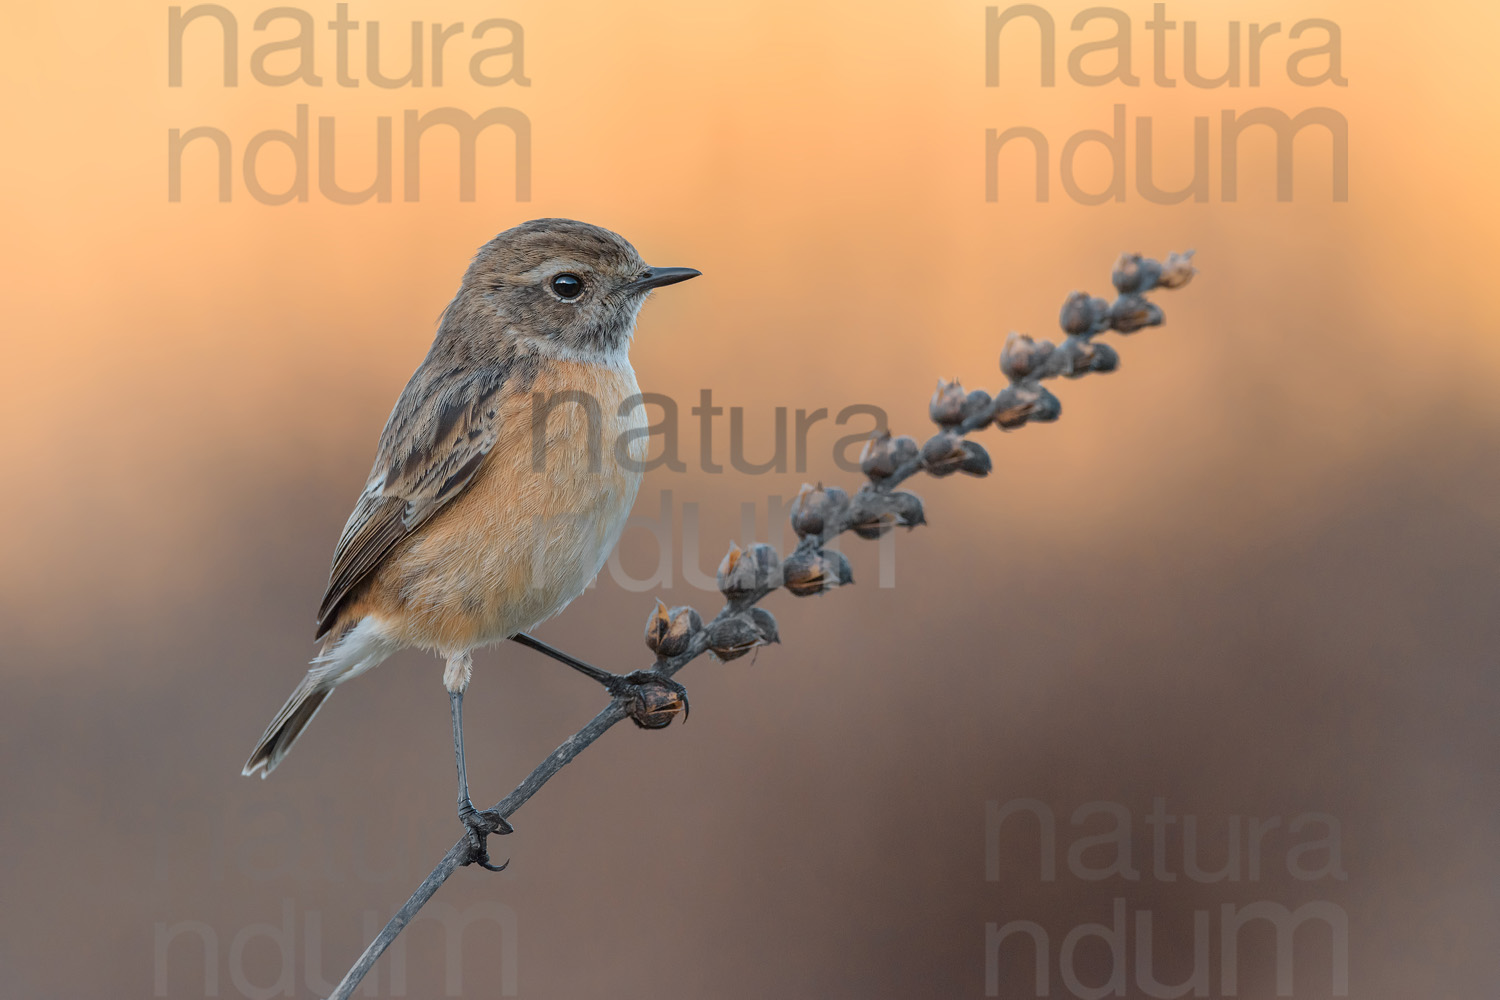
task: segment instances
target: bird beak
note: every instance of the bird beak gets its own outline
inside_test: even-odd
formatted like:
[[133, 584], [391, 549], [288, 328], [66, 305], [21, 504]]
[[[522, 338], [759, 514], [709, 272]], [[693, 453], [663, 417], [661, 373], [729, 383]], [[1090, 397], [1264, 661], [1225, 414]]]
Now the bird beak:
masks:
[[700, 271], [692, 268], [678, 267], [649, 267], [645, 274], [628, 285], [627, 290], [632, 293], [640, 293], [684, 281], [701, 275]]

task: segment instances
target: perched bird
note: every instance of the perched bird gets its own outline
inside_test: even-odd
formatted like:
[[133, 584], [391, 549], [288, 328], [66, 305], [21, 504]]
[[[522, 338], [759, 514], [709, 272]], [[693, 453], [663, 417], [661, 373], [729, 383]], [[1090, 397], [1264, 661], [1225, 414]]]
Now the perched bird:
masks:
[[322, 650], [253, 750], [242, 773], [270, 775], [337, 685], [369, 670], [401, 648], [417, 647], [445, 658], [458, 772], [460, 817], [471, 830], [509, 832], [503, 819], [477, 817], [468, 789], [464, 764], [461, 708], [475, 649], [522, 633], [563, 610], [596, 577], [621, 533], [638, 490], [647, 445], [645, 415], [628, 353], [639, 311], [651, 290], [698, 276], [697, 269], [647, 266], [629, 242], [604, 228], [566, 219], [538, 219], [501, 233], [478, 251], [441, 319], [432, 348], [401, 394], [380, 437], [374, 467], [338, 542], [316, 627]]

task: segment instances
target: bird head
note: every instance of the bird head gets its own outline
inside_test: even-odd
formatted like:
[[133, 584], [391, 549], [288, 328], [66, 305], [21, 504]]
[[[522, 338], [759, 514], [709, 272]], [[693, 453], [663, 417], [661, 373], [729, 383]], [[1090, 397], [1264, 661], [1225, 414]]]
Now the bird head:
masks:
[[573, 220], [549, 218], [532, 220], [501, 233], [479, 250], [464, 277], [460, 290], [444, 317], [444, 327], [456, 324], [466, 335], [498, 348], [508, 340], [530, 341], [530, 349], [555, 356], [574, 356], [587, 360], [619, 358], [628, 349], [639, 310], [652, 290], [700, 275], [693, 268], [649, 266], [626, 239], [601, 227]]

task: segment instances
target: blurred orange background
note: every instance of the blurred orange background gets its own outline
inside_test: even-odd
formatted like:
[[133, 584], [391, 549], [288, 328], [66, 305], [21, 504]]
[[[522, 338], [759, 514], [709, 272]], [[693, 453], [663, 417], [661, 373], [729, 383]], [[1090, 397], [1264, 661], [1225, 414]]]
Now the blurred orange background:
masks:
[[[709, 573], [753, 501], [764, 538], [766, 502], [816, 478], [855, 485], [833, 462], [832, 441], [868, 423], [814, 429], [806, 472], [705, 473], [694, 406], [702, 388], [745, 412], [749, 460], [768, 457], [775, 409], [880, 405], [896, 431], [925, 436], [927, 397], [939, 375], [998, 389], [995, 358], [1010, 328], [1057, 339], [1056, 309], [1074, 287], [1105, 295], [1114, 256], [1196, 248], [1202, 275], [1184, 291], [1158, 294], [1168, 325], [1120, 340], [1121, 372], [1061, 385], [1062, 421], [983, 439], [996, 463], [988, 481], [918, 481], [931, 525], [899, 539], [890, 565], [868, 543], [846, 542], [860, 585], [812, 601], [772, 598], [785, 644], [733, 664], [692, 666], [693, 723], [655, 734], [614, 730], [517, 815], [504, 876], [462, 871], [438, 896], [458, 908], [498, 899], [516, 916], [510, 955], [477, 924], [463, 940], [465, 994], [570, 996], [984, 996], [985, 923], [1033, 918], [1054, 934], [1107, 917], [1117, 895], [1157, 915], [1161, 979], [1190, 972], [1192, 912], [1233, 902], [1330, 900], [1349, 913], [1351, 996], [1490, 997], [1497, 975], [1496, 504], [1500, 358], [1491, 300], [1500, 149], [1491, 122], [1500, 9], [1473, 2], [1424, 11], [1334, 0], [1167, 4], [1172, 20], [1198, 23], [1205, 73], [1223, 70], [1228, 20], [1284, 25], [1264, 46], [1261, 85], [1202, 89], [1181, 82], [1182, 28], [1166, 47], [1175, 89], [1153, 85], [1149, 3], [1126, 3], [1140, 85], [1081, 86], [1067, 76], [1067, 53], [1109, 28], [1068, 29], [1082, 5], [1057, 5], [1058, 86], [1040, 87], [1031, 25], [1004, 34], [1000, 86], [986, 87], [984, 4], [436, 4], [350, 3], [350, 17], [381, 23], [388, 74], [405, 70], [408, 24], [510, 18], [524, 28], [524, 85], [479, 86], [466, 63], [485, 43], [455, 35], [439, 86], [375, 88], [354, 39], [355, 89], [335, 85], [331, 2], [312, 5], [320, 85], [263, 86], [250, 76], [251, 49], [292, 29], [253, 30], [260, 6], [237, 3], [239, 86], [224, 88], [214, 23], [187, 28], [182, 87], [168, 87], [168, 7], [137, 3], [15, 6], [0, 47], [5, 135], [0, 445], [9, 471], [0, 559], [0, 997], [202, 996], [205, 973], [225, 997], [278, 981], [278, 952], [244, 929], [296, 915], [296, 996], [336, 979], [362, 946], [362, 913], [388, 916], [457, 835], [445, 704], [434, 661], [406, 653], [333, 700], [286, 765], [265, 784], [237, 777], [243, 755], [303, 668], [332, 545], [368, 468], [380, 427], [476, 246], [522, 219], [562, 214], [620, 231], [653, 263], [700, 267], [705, 277], [658, 294], [644, 311], [632, 356], [643, 388], [678, 400], [686, 472], [648, 473], [636, 512], [656, 518], [667, 490], [679, 533], [668, 603], [718, 604], [684, 580], [682, 505], [700, 505], [697, 568]], [[1142, 818], [1158, 796], [1201, 821], [1218, 853], [1232, 816], [1339, 817], [1348, 881], [1301, 883], [1277, 867], [1259, 884], [1041, 882], [1025, 855], [1000, 883], [986, 881], [984, 804], [1038, 797], [1065, 818], [1086, 801], [1114, 800]], [[475, 796], [492, 802], [601, 705], [599, 692], [516, 647], [483, 654], [469, 704]], [[340, 184], [370, 183], [377, 116], [394, 118], [394, 200], [338, 205], [319, 194], [315, 123], [309, 200], [268, 207], [245, 191], [239, 157], [255, 132], [292, 128], [299, 103], [337, 122]], [[452, 136], [426, 139], [420, 200], [402, 200], [402, 112], [516, 107], [531, 121], [531, 200], [515, 201], [512, 139], [499, 127], [479, 139], [477, 200], [460, 202]], [[1277, 202], [1270, 135], [1244, 138], [1238, 200], [1221, 198], [1220, 112], [1333, 107], [1349, 124], [1349, 201], [1332, 202], [1328, 134], [1311, 128], [1296, 140], [1294, 200]], [[541, 635], [614, 670], [646, 665], [638, 634], [652, 597], [606, 576]], [[1084, 207], [1060, 188], [1056, 156], [1070, 134], [1109, 127], [1115, 103], [1130, 115], [1125, 200]], [[1164, 207], [1136, 193], [1136, 116], [1153, 118], [1158, 183], [1187, 184], [1193, 116], [1211, 120], [1210, 200]], [[1309, 17], [1338, 23], [1345, 86], [1289, 82], [1287, 28]], [[985, 200], [985, 129], [1035, 126], [1052, 144], [1051, 200], [1038, 203], [1022, 145], [1000, 158], [998, 200]], [[222, 128], [234, 145], [233, 199], [219, 203], [209, 142], [188, 148], [181, 202], [167, 200], [167, 130]], [[410, 996], [448, 991], [442, 936], [416, 927], [404, 962]], [[1300, 936], [1296, 996], [1330, 996], [1326, 940]], [[1242, 955], [1241, 997], [1275, 996], [1268, 940]], [[647, 577], [656, 543], [637, 527], [623, 541], [619, 565]], [[1025, 949], [1005, 952], [1009, 995], [1032, 995]], [[216, 970], [193, 935], [174, 939], [161, 965], [162, 926], [208, 927]], [[1079, 154], [1085, 188], [1106, 180], [1097, 150]], [[292, 175], [268, 148], [262, 180], [275, 191]], [[728, 465], [728, 415], [717, 421], [715, 458]], [[351, 852], [383, 859], [368, 878]]]

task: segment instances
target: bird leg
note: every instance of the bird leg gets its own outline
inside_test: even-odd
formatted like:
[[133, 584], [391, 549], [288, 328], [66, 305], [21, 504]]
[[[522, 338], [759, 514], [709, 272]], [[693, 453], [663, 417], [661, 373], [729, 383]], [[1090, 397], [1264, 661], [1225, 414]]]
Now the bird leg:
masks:
[[450, 690], [450, 701], [458, 782], [458, 815], [468, 832], [473, 862], [488, 870], [502, 871], [508, 862], [498, 866], [491, 864], [487, 848], [487, 837], [491, 834], [510, 834], [514, 828], [495, 810], [478, 811], [471, 800], [466, 770], [462, 722], [462, 709], [463, 689]]
[[525, 633], [518, 633], [511, 636], [511, 640], [541, 653], [564, 664], [601, 684], [607, 688], [619, 676], [591, 665]]
[[593, 666], [526, 633], [519, 633], [510, 637], [513, 641], [539, 652], [568, 666], [601, 684], [612, 697], [628, 701], [636, 696], [636, 689], [645, 686], [661, 687], [682, 700], [684, 721], [687, 715], [688, 699], [686, 689], [680, 683], [653, 670], [637, 670], [625, 675], [615, 674]]

